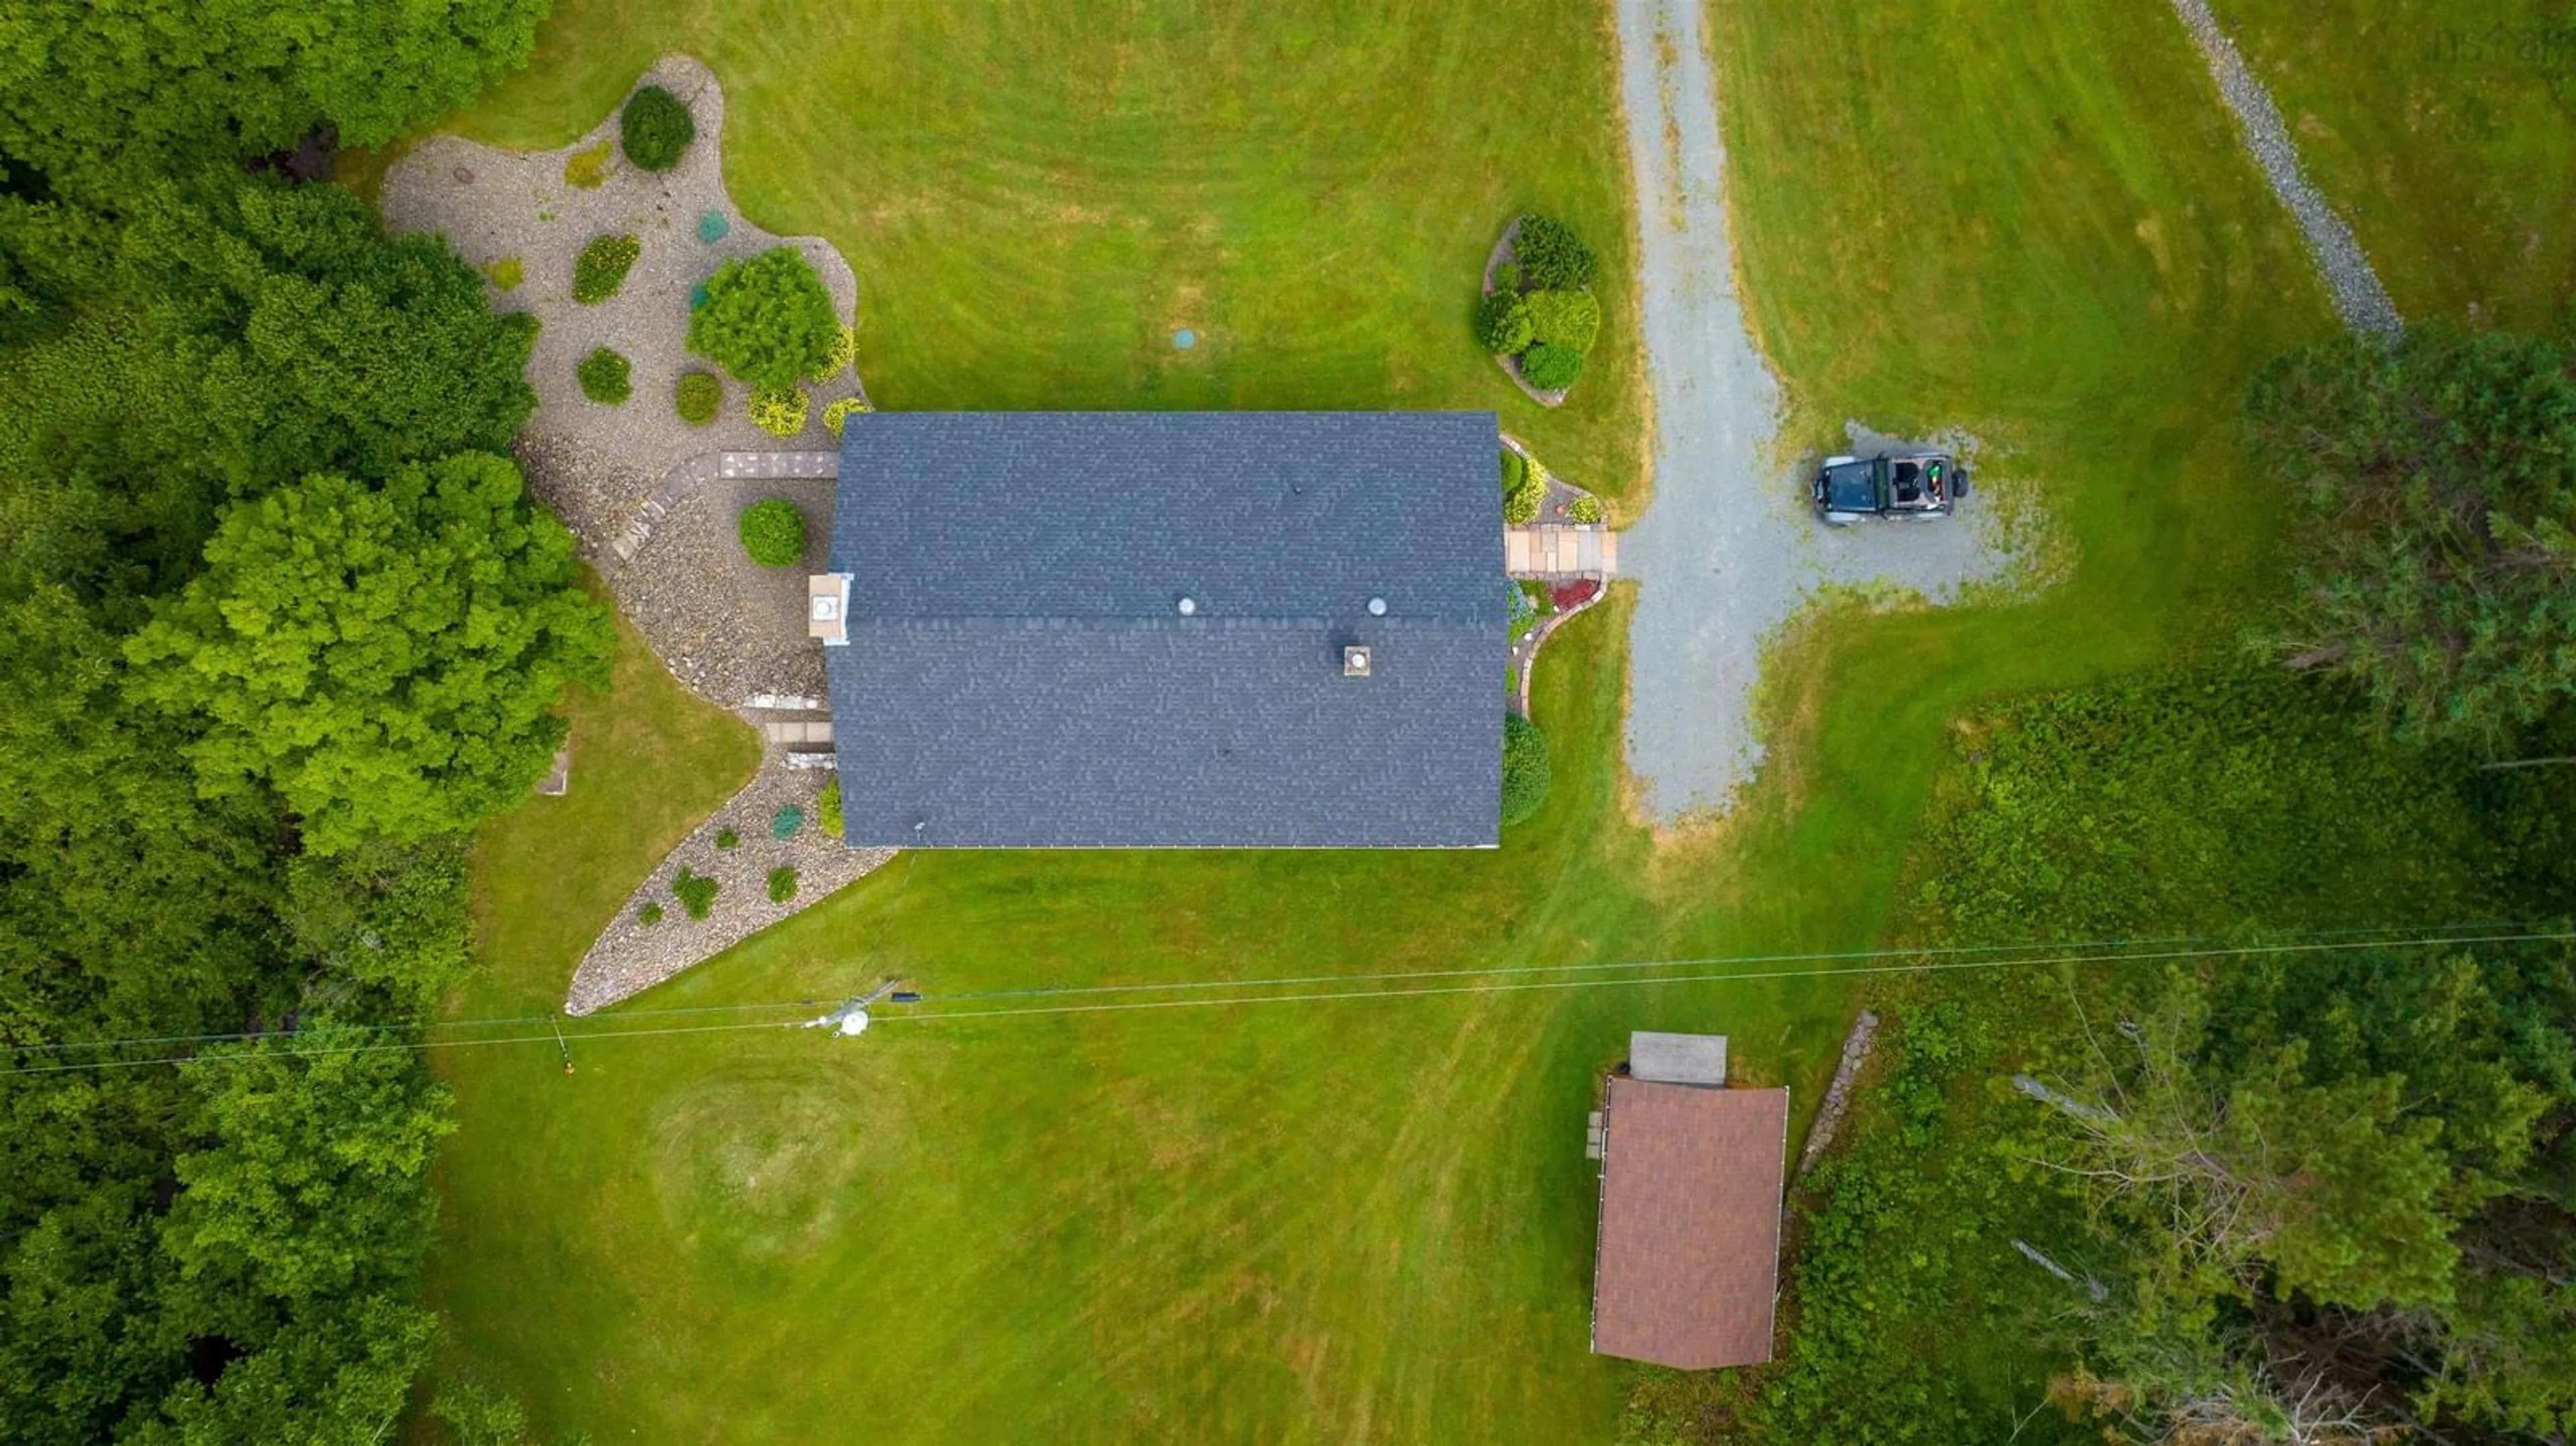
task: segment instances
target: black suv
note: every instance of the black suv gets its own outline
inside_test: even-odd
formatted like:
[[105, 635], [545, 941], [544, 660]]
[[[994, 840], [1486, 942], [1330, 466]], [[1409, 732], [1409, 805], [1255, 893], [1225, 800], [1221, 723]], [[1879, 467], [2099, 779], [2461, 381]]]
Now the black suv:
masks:
[[1838, 456], [1825, 458], [1811, 486], [1811, 498], [1827, 525], [1844, 525], [1866, 517], [1895, 518], [1946, 518], [1970, 491], [1970, 471], [1945, 452], [1900, 452], [1869, 458]]

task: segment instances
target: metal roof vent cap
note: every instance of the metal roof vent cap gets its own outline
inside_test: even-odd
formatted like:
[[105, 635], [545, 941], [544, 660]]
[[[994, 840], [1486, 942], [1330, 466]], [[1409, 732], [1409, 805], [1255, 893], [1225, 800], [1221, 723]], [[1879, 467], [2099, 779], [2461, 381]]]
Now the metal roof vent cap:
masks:
[[1179, 598], [1177, 605], [1177, 610], [1181, 616], [1193, 616], [1197, 609], [1197, 604], [1194, 598], [1185, 595]]
[[1371, 676], [1372, 661], [1371, 650], [1366, 644], [1353, 644], [1342, 647], [1343, 676], [1363, 678]]
[[1382, 617], [1386, 615], [1387, 609], [1387, 601], [1382, 597], [1372, 597], [1367, 600], [1366, 609], [1370, 616], [1377, 617]]

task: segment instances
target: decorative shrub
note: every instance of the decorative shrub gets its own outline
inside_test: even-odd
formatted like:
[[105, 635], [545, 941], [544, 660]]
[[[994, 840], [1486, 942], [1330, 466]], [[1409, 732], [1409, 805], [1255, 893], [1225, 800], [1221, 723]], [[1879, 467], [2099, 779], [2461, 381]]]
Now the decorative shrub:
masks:
[[639, 922], [647, 926], [658, 924], [665, 915], [660, 903], [648, 901], [639, 908], [637, 915]]
[[728, 261], [705, 283], [705, 301], [692, 315], [687, 342], [689, 350], [718, 363], [735, 377], [758, 386], [784, 390], [825, 365], [840, 340], [842, 328], [823, 283], [803, 254], [791, 246], [778, 246], [749, 259]]
[[1521, 297], [1511, 291], [1499, 290], [1480, 301], [1474, 322], [1477, 340], [1490, 354], [1501, 355], [1514, 353], [1529, 345], [1533, 337], [1532, 323]]
[[722, 398], [722, 383], [714, 374], [702, 371], [690, 371], [679, 377], [675, 390], [675, 408], [679, 416], [689, 424], [702, 426], [711, 423], [720, 409]]
[[770, 870], [767, 876], [767, 893], [771, 902], [784, 904], [796, 897], [798, 890], [798, 875], [794, 867], [780, 867]]
[[610, 173], [614, 149], [612, 142], [604, 139], [594, 147], [578, 152], [567, 158], [563, 173], [564, 184], [581, 189], [594, 189], [604, 183]]
[[605, 234], [593, 238], [578, 255], [574, 270], [573, 298], [579, 304], [596, 304], [615, 296], [640, 252], [640, 238], [630, 234]]
[[1585, 495], [1577, 497], [1570, 505], [1569, 514], [1571, 521], [1580, 524], [1598, 524], [1604, 520], [1605, 512], [1603, 505], [1597, 497]]
[[844, 820], [841, 782], [836, 775], [825, 784], [818, 798], [818, 819], [821, 830], [835, 840], [844, 836]]
[[593, 351], [578, 364], [577, 374], [582, 393], [592, 401], [610, 405], [622, 404], [631, 394], [630, 362], [621, 354], [604, 347]]
[[848, 416], [873, 411], [872, 406], [862, 398], [846, 397], [828, 403], [823, 412], [823, 422], [830, 433], [836, 440], [842, 437]]
[[514, 255], [500, 258], [485, 268], [485, 274], [497, 290], [505, 293], [515, 290], [524, 280], [524, 264], [520, 257]]
[[[713, 902], [719, 891], [719, 884], [714, 879], [694, 873], [684, 865], [672, 884], [672, 893], [691, 920], [703, 920], [708, 917]], [[1507, 785], [1509, 778], [1507, 749]]]
[[1535, 628], [1544, 614], [1527, 583], [1515, 582], [1510, 586], [1509, 639], [1517, 642]]
[[845, 325], [838, 328], [832, 347], [819, 368], [807, 380], [820, 383], [832, 379], [854, 364], [856, 343], [854, 326]]
[[771, 824], [773, 838], [781, 841], [791, 839], [802, 829], [804, 822], [804, 811], [796, 805], [790, 804], [781, 807], [774, 815]]
[[1600, 591], [1600, 583], [1594, 579], [1586, 578], [1555, 588], [1550, 595], [1555, 611], [1567, 611], [1581, 606], [1591, 601]]
[[660, 86], [645, 86], [626, 102], [620, 117], [620, 139], [627, 159], [648, 172], [666, 171], [677, 163], [694, 139], [694, 121], [688, 109], [675, 95]]
[[1524, 821], [1536, 813], [1545, 800], [1551, 786], [1551, 770], [1546, 740], [1536, 725], [1515, 713], [1506, 713], [1501, 776], [1501, 822], [1508, 825]]
[[749, 413], [751, 420], [765, 432], [780, 439], [792, 438], [802, 431], [808, 418], [810, 398], [802, 388], [791, 386], [781, 389], [755, 387], [750, 396]]
[[1542, 391], [1559, 391], [1570, 387], [1581, 375], [1583, 358], [1581, 353], [1569, 347], [1541, 342], [1533, 345], [1520, 356], [1521, 379], [1535, 389]]
[[731, 827], [720, 829], [715, 841], [716, 847], [721, 850], [733, 849], [739, 845], [740, 839], [738, 832]]
[[1589, 291], [1540, 291], [1523, 299], [1533, 339], [1538, 342], [1568, 347], [1579, 353], [1588, 352], [1596, 338], [1601, 320], [1600, 304]]
[[1527, 281], [1546, 289], [1576, 289], [1588, 285], [1594, 273], [1595, 257], [1568, 226], [1553, 217], [1533, 214], [1524, 215], [1512, 249]]
[[1518, 292], [1523, 289], [1524, 274], [1521, 266], [1514, 262], [1506, 261], [1496, 268], [1495, 285], [1498, 291]]
[[770, 498], [756, 503], [744, 510], [739, 519], [739, 533], [747, 554], [762, 566], [787, 567], [796, 565], [802, 556], [806, 534], [805, 518], [794, 504], [784, 499]]
[[697, 223], [696, 232], [702, 243], [711, 245], [721, 240], [729, 233], [730, 225], [729, 219], [719, 209], [703, 212]]
[[1500, 482], [1503, 493], [1507, 495], [1524, 487], [1528, 471], [1526, 461], [1519, 452], [1508, 447], [1500, 449]]
[[1526, 526], [1536, 521], [1543, 505], [1545, 490], [1543, 484], [1526, 478], [1520, 487], [1504, 495], [1502, 509], [1505, 522], [1513, 526]]

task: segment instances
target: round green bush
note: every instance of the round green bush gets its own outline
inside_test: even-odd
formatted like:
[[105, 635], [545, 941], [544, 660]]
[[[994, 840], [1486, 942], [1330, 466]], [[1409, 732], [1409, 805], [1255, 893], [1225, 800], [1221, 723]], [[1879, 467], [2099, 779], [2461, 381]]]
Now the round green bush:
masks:
[[1551, 770], [1546, 739], [1537, 726], [1518, 714], [1506, 713], [1501, 774], [1501, 822], [1508, 825], [1524, 821], [1536, 813], [1547, 797], [1551, 784]]
[[1587, 291], [1542, 291], [1525, 298], [1525, 307], [1533, 339], [1537, 342], [1567, 347], [1579, 353], [1588, 352], [1596, 338], [1601, 320], [1599, 302]]
[[629, 99], [620, 115], [621, 145], [630, 162], [647, 171], [665, 171], [676, 165], [694, 138], [694, 121], [686, 105], [668, 90], [658, 86], [646, 86]]
[[1502, 491], [1507, 495], [1521, 488], [1527, 477], [1527, 464], [1522, 455], [1517, 451], [1507, 447], [1500, 450], [1500, 481]]
[[1474, 324], [1478, 341], [1490, 354], [1501, 355], [1517, 352], [1528, 345], [1533, 338], [1532, 323], [1522, 299], [1512, 292], [1499, 290], [1479, 302]]
[[802, 514], [793, 503], [781, 498], [772, 498], [755, 503], [741, 514], [739, 525], [740, 538], [749, 556], [762, 566], [787, 567], [796, 565], [802, 557], [806, 534], [806, 525]]
[[615, 296], [640, 252], [640, 240], [632, 234], [602, 234], [587, 243], [576, 259], [573, 289], [574, 300], [580, 304], [597, 304]]
[[835, 439], [842, 438], [846, 422], [848, 416], [873, 411], [872, 406], [862, 399], [854, 397], [844, 397], [827, 404], [823, 413], [823, 421], [827, 429]]
[[844, 333], [826, 287], [805, 256], [794, 247], [781, 245], [746, 260], [727, 260], [704, 284], [705, 301], [692, 314], [686, 345], [692, 353], [711, 359], [739, 380], [782, 390], [827, 366]]
[[774, 839], [785, 840], [793, 838], [803, 827], [805, 820], [803, 810], [796, 804], [783, 805], [774, 815], [771, 826]]
[[1523, 216], [1512, 248], [1526, 279], [1543, 289], [1576, 289], [1588, 285], [1596, 268], [1594, 255], [1565, 223], [1550, 217], [1533, 214]]
[[1527, 526], [1537, 520], [1544, 502], [1545, 490], [1543, 485], [1525, 480], [1522, 485], [1504, 494], [1502, 508], [1505, 523], [1512, 526]]
[[770, 870], [767, 876], [767, 891], [770, 902], [782, 904], [793, 900], [798, 892], [798, 875], [794, 867], [780, 867]]
[[679, 871], [672, 884], [673, 895], [680, 903], [687, 917], [693, 920], [703, 920], [708, 917], [713, 902], [720, 890], [720, 883], [709, 877], [696, 874], [685, 864]]
[[802, 431], [806, 423], [810, 405], [809, 395], [798, 387], [772, 388], [754, 387], [749, 402], [750, 419], [765, 432], [780, 439], [792, 438]]
[[1534, 344], [1520, 356], [1521, 378], [1530, 386], [1541, 391], [1559, 391], [1570, 387], [1581, 375], [1583, 354], [1566, 346], [1542, 342]]
[[1585, 495], [1575, 498], [1569, 508], [1570, 521], [1580, 524], [1598, 524], [1604, 520], [1605, 512], [1603, 504], [1597, 497]]
[[846, 325], [839, 327], [836, 338], [824, 360], [806, 379], [817, 383], [830, 380], [855, 363], [856, 327]]
[[675, 406], [678, 416], [692, 425], [704, 426], [712, 422], [720, 409], [722, 398], [722, 383], [715, 375], [703, 371], [692, 371], [683, 374], [678, 380], [675, 390]]
[[630, 362], [621, 354], [604, 347], [593, 351], [578, 364], [577, 375], [582, 393], [594, 402], [611, 405], [622, 404], [631, 394]]

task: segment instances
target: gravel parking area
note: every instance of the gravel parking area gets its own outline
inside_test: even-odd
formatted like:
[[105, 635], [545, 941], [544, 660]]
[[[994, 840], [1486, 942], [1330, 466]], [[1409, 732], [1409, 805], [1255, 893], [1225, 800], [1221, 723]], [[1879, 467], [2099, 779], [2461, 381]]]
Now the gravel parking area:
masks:
[[[1642, 583], [1632, 625], [1627, 754], [1648, 811], [1661, 824], [1728, 807], [1763, 759], [1750, 708], [1764, 644], [1796, 613], [1836, 586], [1900, 590], [1945, 603], [1976, 582], [2014, 580], [2017, 548], [2001, 512], [1980, 495], [1947, 522], [1823, 528], [1804, 501], [1805, 463], [1775, 457], [1780, 389], [1747, 332], [1737, 295], [1725, 214], [1723, 153], [1698, 0], [1619, 0], [1623, 98], [1638, 197], [1673, 199], [1641, 208], [1645, 341], [1656, 423], [1655, 490], [1649, 510], [1621, 541], [1621, 570]], [[1882, 440], [1854, 428], [1855, 452]]]

